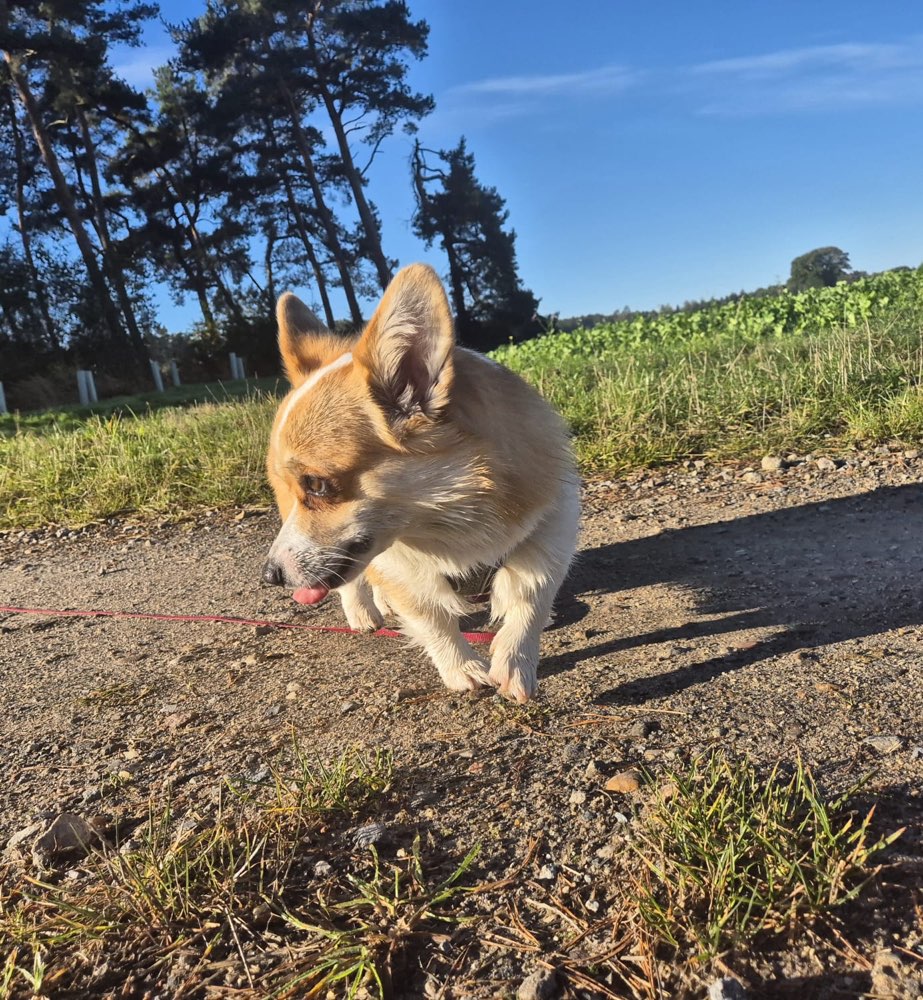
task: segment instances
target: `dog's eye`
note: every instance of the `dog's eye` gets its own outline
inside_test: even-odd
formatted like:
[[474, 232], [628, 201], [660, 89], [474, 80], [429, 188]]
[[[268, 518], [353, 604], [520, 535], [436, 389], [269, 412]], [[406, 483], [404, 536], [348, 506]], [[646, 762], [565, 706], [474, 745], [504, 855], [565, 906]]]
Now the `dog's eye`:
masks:
[[302, 479], [302, 487], [306, 494], [317, 497], [329, 497], [333, 491], [330, 481], [316, 476], [304, 476]]

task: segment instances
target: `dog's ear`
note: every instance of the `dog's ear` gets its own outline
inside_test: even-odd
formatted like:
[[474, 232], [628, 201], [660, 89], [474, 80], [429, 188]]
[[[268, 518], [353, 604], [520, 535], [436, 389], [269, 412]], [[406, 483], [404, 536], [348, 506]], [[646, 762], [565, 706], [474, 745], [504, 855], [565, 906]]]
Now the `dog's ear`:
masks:
[[365, 332], [353, 351], [354, 360], [366, 370], [372, 391], [393, 426], [406, 428], [408, 420], [416, 416], [433, 417], [446, 405], [452, 381], [452, 354], [455, 342], [452, 316], [443, 286], [433, 269], [423, 264], [413, 264], [401, 270], [388, 287]]
[[309, 373], [320, 366], [324, 357], [324, 340], [331, 335], [315, 314], [291, 292], [286, 292], [278, 300], [276, 314], [279, 330], [278, 339], [280, 352], [284, 368], [289, 381], [293, 387], [301, 384]]

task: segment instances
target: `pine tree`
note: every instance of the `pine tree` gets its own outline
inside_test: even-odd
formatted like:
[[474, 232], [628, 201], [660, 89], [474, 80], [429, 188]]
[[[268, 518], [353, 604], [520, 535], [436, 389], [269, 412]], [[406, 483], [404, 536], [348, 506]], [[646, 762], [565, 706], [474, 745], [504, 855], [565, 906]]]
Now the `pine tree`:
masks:
[[[108, 46], [113, 42], [138, 44], [142, 22], [157, 13], [156, 5], [134, 2], [113, 9], [99, 0], [47, 0], [39, 6], [26, 0], [13, 0], [0, 8], [0, 47], [15, 100], [22, 111], [53, 187], [55, 201], [73, 236], [113, 350], [140, 365], [148, 358], [123, 257], [111, 220], [112, 193], [105, 188], [105, 160], [120, 140], [121, 121], [144, 113], [144, 97], [116, 78], [108, 62]], [[65, 166], [76, 180], [69, 183]]]
[[[532, 292], [522, 287], [518, 274], [515, 251], [515, 231], [505, 228], [509, 215], [504, 201], [495, 188], [485, 186], [477, 180], [474, 159], [463, 138], [453, 150], [435, 152], [424, 149], [417, 141], [412, 158], [412, 174], [417, 206], [413, 219], [414, 232], [430, 247], [437, 241], [447, 255], [450, 295], [460, 336], [472, 346], [485, 350], [511, 339], [517, 340], [537, 333], [536, 313], [538, 301]], [[426, 159], [428, 155], [436, 159], [437, 165]]]
[[[180, 47], [179, 67], [186, 73], [200, 74], [215, 97], [215, 119], [221, 121], [227, 141], [253, 164], [256, 157], [269, 164], [269, 176], [258, 179], [260, 185], [281, 179], [266, 148], [282, 151], [285, 158], [285, 180], [294, 188], [304, 187], [311, 214], [300, 214], [301, 232], [323, 246], [344, 294], [353, 324], [360, 325], [363, 319], [356, 288], [357, 264], [349, 246], [351, 238], [332, 210], [331, 201], [342, 188], [343, 178], [323, 159], [323, 138], [310, 119], [317, 106], [317, 98], [309, 92], [303, 68], [306, 57], [303, 37], [305, 10], [280, 0], [211, 0], [204, 15], [173, 30]], [[315, 260], [322, 266], [312, 245]]]
[[[420, 60], [426, 55], [429, 28], [425, 21], [412, 22], [407, 4], [401, 0], [317, 0], [309, 6], [305, 18], [308, 61], [304, 69], [311, 89], [325, 109], [333, 129], [341, 162], [362, 224], [366, 251], [373, 264], [382, 290], [389, 284], [393, 265], [382, 249], [380, 220], [374, 206], [367, 199], [364, 190], [369, 169], [381, 144], [402, 121], [409, 135], [416, 131], [416, 121], [433, 110], [433, 97], [413, 92], [406, 83], [407, 55]], [[359, 167], [352, 142], [357, 136], [371, 149], [365, 166]]]

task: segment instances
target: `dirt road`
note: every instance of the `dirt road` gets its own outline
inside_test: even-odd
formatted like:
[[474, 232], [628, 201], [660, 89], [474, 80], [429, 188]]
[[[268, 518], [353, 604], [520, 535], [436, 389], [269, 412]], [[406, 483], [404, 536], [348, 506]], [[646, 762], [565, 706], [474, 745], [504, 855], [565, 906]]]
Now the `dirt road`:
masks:
[[[819, 467], [811, 455], [768, 474], [757, 465], [680, 468], [587, 487], [582, 549], [545, 640], [538, 700], [523, 710], [491, 697], [464, 697], [444, 691], [424, 657], [397, 640], [207, 624], [0, 615], [0, 764], [0, 840], [40, 814], [64, 807], [127, 814], [169, 790], [191, 804], [212, 794], [223, 776], [261, 775], [266, 761], [296, 733], [300, 744], [325, 758], [353, 745], [393, 749], [404, 811], [381, 817], [394, 830], [424, 828], [445, 847], [462, 853], [477, 841], [489, 844], [485, 865], [501, 873], [540, 835], [537, 865], [570, 865], [603, 898], [607, 869], [630, 801], [601, 791], [604, 775], [636, 763], [660, 770], [712, 745], [746, 753], [761, 764], [801, 754], [826, 789], [839, 790], [866, 774], [882, 831], [909, 826], [890, 859], [903, 886], [865, 934], [868, 942], [897, 935], [911, 947], [915, 924], [908, 878], [918, 879], [923, 851], [923, 461], [912, 452], [882, 449]], [[164, 526], [106, 525], [72, 535], [13, 535], [0, 539], [0, 605], [214, 614], [343, 625], [337, 601], [312, 612], [259, 584], [259, 567], [277, 526], [274, 512], [253, 511]], [[792, 954], [776, 968], [776, 995], [861, 996], [867, 970]], [[522, 979], [523, 963], [502, 953], [490, 959], [493, 981]]]

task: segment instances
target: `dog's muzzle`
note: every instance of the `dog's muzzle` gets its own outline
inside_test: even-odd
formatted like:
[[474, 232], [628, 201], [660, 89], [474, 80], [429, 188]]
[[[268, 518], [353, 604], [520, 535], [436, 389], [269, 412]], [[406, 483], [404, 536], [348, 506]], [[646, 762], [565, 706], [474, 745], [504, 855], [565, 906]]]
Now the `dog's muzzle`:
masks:
[[[267, 585], [293, 587], [304, 586], [312, 578], [311, 582], [317, 582], [333, 589], [345, 580], [349, 578], [358, 558], [369, 552], [373, 546], [373, 539], [368, 536], [361, 536], [341, 546], [341, 554], [332, 566], [320, 567], [301, 567], [296, 555], [294, 560], [279, 560], [272, 551], [261, 569], [261, 581]], [[298, 571], [298, 578], [294, 578], [291, 568], [284, 563], [293, 561]]]

